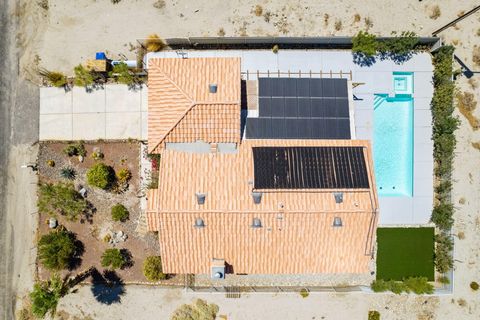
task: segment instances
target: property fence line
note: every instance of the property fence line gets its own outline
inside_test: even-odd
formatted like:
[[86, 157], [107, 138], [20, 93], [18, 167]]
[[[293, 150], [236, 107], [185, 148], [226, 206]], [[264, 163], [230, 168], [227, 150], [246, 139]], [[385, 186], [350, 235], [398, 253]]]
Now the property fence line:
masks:
[[447, 24], [440, 28], [434, 31], [432, 34], [433, 37], [436, 37], [437, 34], [443, 31], [452, 26], [471, 15], [477, 11], [480, 10], [480, 6], [478, 6], [476, 7], [462, 15], [456, 19]]

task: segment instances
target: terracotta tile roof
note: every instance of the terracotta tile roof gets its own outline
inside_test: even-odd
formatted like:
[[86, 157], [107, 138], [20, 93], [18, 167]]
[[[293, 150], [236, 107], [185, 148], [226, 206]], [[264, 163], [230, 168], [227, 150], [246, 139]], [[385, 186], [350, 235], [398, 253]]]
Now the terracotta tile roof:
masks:
[[[155, 148], [165, 142], [193, 142], [204, 138], [206, 142], [231, 142], [238, 143], [240, 139], [240, 80], [240, 58], [156, 58], [149, 61], [148, 120], [148, 146], [149, 152], [154, 152]], [[209, 93], [209, 84], [217, 84], [217, 93]]]
[[[210, 154], [189, 153], [163, 149], [160, 167], [159, 191], [149, 194], [147, 218], [149, 229], [158, 231], [165, 273], [209, 273], [211, 258], [222, 258], [232, 265], [235, 273], [305, 273], [368, 272], [369, 253], [373, 242], [374, 230], [376, 226], [376, 216], [373, 212], [378, 208], [369, 141], [347, 140], [244, 140], [235, 154]], [[363, 146], [369, 177], [370, 189], [345, 189], [343, 203], [336, 204], [332, 190], [263, 190], [261, 204], [254, 204], [251, 194], [254, 170], [252, 152], [253, 146]], [[250, 226], [254, 217], [260, 218], [264, 227], [256, 230]], [[206, 193], [205, 205], [197, 205], [196, 192]], [[199, 229], [193, 226], [196, 217], [203, 218], [207, 227]], [[340, 228], [331, 227], [335, 216], [342, 217], [344, 226]]]

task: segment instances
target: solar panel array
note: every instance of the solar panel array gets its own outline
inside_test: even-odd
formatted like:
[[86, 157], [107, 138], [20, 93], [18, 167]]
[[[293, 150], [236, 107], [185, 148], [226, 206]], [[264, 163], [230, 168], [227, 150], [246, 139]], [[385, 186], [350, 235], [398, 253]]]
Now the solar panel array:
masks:
[[350, 125], [347, 80], [343, 79], [282, 78], [259, 78], [259, 117], [247, 117], [246, 130], [246, 137], [255, 139], [350, 139]]
[[253, 147], [254, 169], [254, 189], [346, 189], [369, 188], [369, 182], [363, 147]]

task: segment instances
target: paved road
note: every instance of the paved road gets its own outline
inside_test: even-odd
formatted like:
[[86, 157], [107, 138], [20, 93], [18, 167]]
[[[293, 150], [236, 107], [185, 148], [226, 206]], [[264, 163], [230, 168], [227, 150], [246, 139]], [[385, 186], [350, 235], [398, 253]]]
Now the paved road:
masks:
[[10, 217], [25, 213], [8, 210], [7, 203], [8, 196], [7, 187], [8, 182], [16, 178], [15, 174], [8, 172], [8, 163], [9, 155], [15, 145], [22, 146], [31, 144], [38, 140], [38, 88], [31, 84], [19, 78], [18, 65], [18, 50], [15, 44], [18, 23], [16, 17], [11, 14], [16, 4], [16, 0], [0, 0], [0, 114], [0, 319], [14, 319], [13, 310], [16, 294], [16, 285], [13, 281], [14, 251], [22, 241], [22, 232], [15, 232], [15, 227], [6, 221], [11, 221]]

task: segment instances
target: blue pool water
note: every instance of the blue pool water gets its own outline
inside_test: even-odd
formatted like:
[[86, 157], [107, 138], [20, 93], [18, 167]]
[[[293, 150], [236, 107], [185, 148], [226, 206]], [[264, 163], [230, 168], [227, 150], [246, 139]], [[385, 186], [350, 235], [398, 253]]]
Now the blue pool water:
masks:
[[413, 73], [398, 75], [394, 73], [394, 79], [393, 84], [395, 96], [390, 98], [387, 94], [376, 94], [374, 100], [374, 162], [378, 194], [381, 196], [413, 196], [413, 99], [411, 95], [413, 91]]

